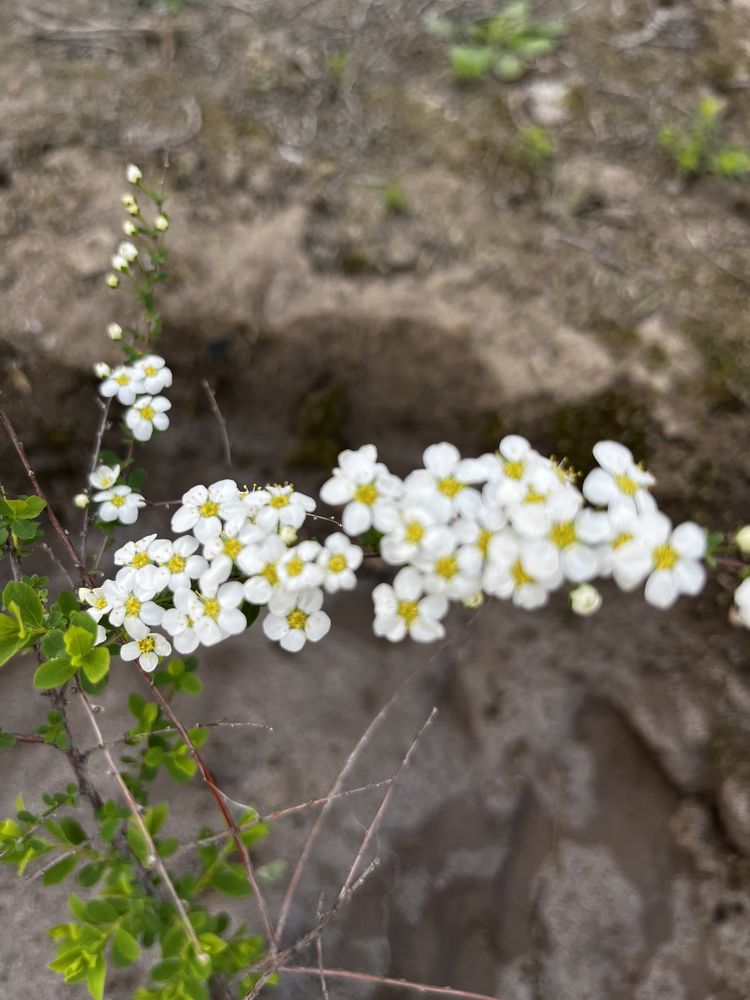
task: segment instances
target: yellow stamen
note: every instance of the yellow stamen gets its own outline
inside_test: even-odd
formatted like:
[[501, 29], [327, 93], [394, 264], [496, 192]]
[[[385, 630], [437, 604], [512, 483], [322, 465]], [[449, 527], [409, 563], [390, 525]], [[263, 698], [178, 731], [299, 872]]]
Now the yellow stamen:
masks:
[[107, 601], [103, 596], [95, 602], [94, 607], [100, 610], [107, 608]]
[[124, 386], [129, 384], [130, 380], [130, 376], [123, 374], [114, 379], [118, 385]]
[[293, 557], [286, 565], [287, 576], [295, 577], [299, 576], [303, 571], [304, 567], [304, 563], [302, 559], [298, 557]]
[[145, 405], [140, 408], [140, 414], [143, 419], [147, 421], [152, 421], [155, 416], [155, 410], [149, 405]]
[[147, 366], [149, 367], [144, 368], [144, 375], [147, 377], [153, 377], [157, 375], [158, 369], [152, 366]]
[[656, 570], [669, 570], [673, 568], [678, 560], [679, 556], [676, 550], [668, 543], [664, 543], [655, 548], [652, 555], [654, 566]]
[[525, 462], [518, 460], [514, 461], [504, 460], [504, 471], [506, 476], [511, 479], [520, 480], [523, 476], [525, 469]]
[[543, 503], [547, 500], [545, 495], [536, 491], [533, 487], [529, 487], [523, 502], [527, 504], [532, 504]]
[[452, 498], [465, 488], [465, 484], [461, 483], [451, 476], [438, 480], [437, 487], [439, 492], [449, 498]]
[[237, 538], [229, 538], [224, 542], [223, 551], [230, 559], [234, 560], [242, 550], [242, 544]]
[[425, 529], [421, 523], [413, 521], [406, 525], [404, 537], [407, 542], [411, 544], [418, 544], [422, 539], [424, 535]]
[[435, 572], [440, 576], [447, 580], [451, 579], [458, 571], [458, 566], [456, 558], [452, 556], [439, 557], [435, 564]]
[[523, 586], [535, 583], [535, 579], [526, 572], [523, 567], [520, 560], [516, 560], [511, 569], [511, 576], [515, 584], [519, 588]]
[[401, 601], [398, 606], [397, 612], [403, 619], [407, 626], [412, 624], [417, 619], [419, 612], [417, 602], [411, 601]]
[[268, 563], [261, 571], [259, 575], [263, 576], [272, 586], [276, 586], [278, 584], [279, 580], [275, 564]]
[[573, 544], [576, 540], [576, 534], [573, 522], [569, 521], [567, 522], [561, 522], [553, 525], [549, 533], [550, 540], [560, 549], [566, 548]]
[[358, 486], [354, 494], [354, 500], [358, 502], [369, 506], [375, 503], [378, 498], [378, 492], [376, 486], [372, 483], [371, 483]]
[[145, 552], [137, 552], [133, 558], [130, 565], [134, 568], [139, 569], [151, 564], [151, 562], [148, 556]]
[[118, 509], [125, 505], [126, 502], [125, 497], [119, 494], [115, 494], [111, 499], [110, 502]]
[[214, 598], [210, 598], [204, 602], [204, 614], [208, 617], [215, 620], [218, 616], [221, 610], [219, 602]]
[[489, 543], [492, 537], [493, 533], [486, 529], [482, 529], [476, 542], [476, 544], [485, 559], [487, 556]]
[[124, 607], [126, 615], [129, 617], [138, 615], [141, 609], [142, 605], [141, 601], [136, 597], [131, 595], [125, 602]]
[[170, 572], [174, 574], [181, 573], [185, 570], [186, 562], [185, 558], [178, 555], [174, 555], [167, 563], [166, 565]]
[[272, 496], [269, 502], [270, 506], [276, 509], [280, 509], [286, 507], [289, 503], [290, 499], [289, 494], [277, 494]]
[[201, 517], [207, 518], [217, 516], [219, 512], [220, 508], [219, 504], [211, 500], [207, 500], [197, 509]]
[[153, 652], [155, 647], [155, 639], [150, 635], [138, 641], [138, 646], [141, 654]]
[[639, 488], [637, 483], [630, 477], [624, 474], [619, 474], [614, 476], [615, 481], [620, 491], [629, 496], [632, 496], [636, 494]]
[[297, 608], [287, 615], [287, 621], [291, 629], [303, 630], [310, 615]]
[[342, 572], [349, 567], [348, 566], [345, 556], [339, 553], [331, 557], [328, 564], [330, 572], [338, 573]]
[[617, 549], [633, 539], [633, 534], [629, 532], [620, 532], [611, 543], [612, 549]]

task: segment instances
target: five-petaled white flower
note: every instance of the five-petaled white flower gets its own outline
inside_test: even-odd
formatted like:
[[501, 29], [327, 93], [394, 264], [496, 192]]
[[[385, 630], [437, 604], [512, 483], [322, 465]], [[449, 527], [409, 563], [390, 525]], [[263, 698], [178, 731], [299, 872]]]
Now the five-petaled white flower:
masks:
[[238, 564], [241, 571], [247, 575], [244, 587], [245, 598], [250, 604], [263, 605], [268, 603], [274, 591], [280, 587], [280, 579], [278, 569], [280, 561], [288, 552], [287, 546], [278, 534], [268, 535], [261, 544], [247, 547], [238, 557]]
[[341, 532], [337, 532], [328, 536], [318, 556], [318, 565], [324, 573], [323, 586], [328, 593], [334, 593], [340, 590], [353, 590], [356, 585], [356, 579], [355, 572], [361, 564], [363, 559], [363, 552], [361, 548], [353, 544], [346, 535]]
[[363, 446], [357, 451], [345, 450], [338, 455], [338, 467], [333, 469], [332, 477], [323, 484], [320, 491], [321, 500], [332, 506], [345, 505], [342, 517], [344, 531], [351, 536], [357, 536], [374, 527], [378, 530], [386, 530], [384, 519], [392, 504], [402, 493], [403, 485], [400, 479], [389, 472], [385, 465], [377, 460], [377, 449], [373, 444]]
[[222, 529], [222, 522], [219, 516], [222, 504], [239, 492], [236, 483], [232, 480], [226, 479], [214, 483], [207, 487], [200, 485], [193, 487], [184, 494], [181, 499], [182, 506], [175, 512], [171, 520], [172, 530], [177, 533], [190, 531], [204, 544], [211, 538], [219, 535]]
[[129, 635], [134, 635], [133, 629], [137, 629], [142, 625], [155, 626], [160, 624], [164, 613], [163, 609], [152, 600], [156, 593], [152, 588], [143, 586], [135, 582], [129, 585], [117, 580], [105, 580], [102, 586], [102, 592], [109, 606], [109, 621], [115, 627], [123, 626]]
[[163, 431], [169, 426], [169, 419], [166, 413], [171, 407], [171, 403], [165, 396], [158, 396], [142, 395], [127, 411], [125, 417], [125, 423], [132, 433], [134, 438], [139, 441], [149, 441], [154, 430]]
[[183, 589], [175, 591], [173, 597], [174, 607], [192, 620], [194, 630], [201, 644], [209, 647], [232, 635], [238, 635], [247, 629], [247, 621], [240, 608], [244, 598], [243, 587], [238, 581], [223, 583], [215, 590], [195, 592], [191, 590]]
[[485, 592], [504, 599], [511, 598], [514, 604], [528, 610], [540, 607], [547, 603], [550, 592], [560, 586], [564, 578], [556, 552], [537, 540], [520, 537], [512, 528], [505, 528], [493, 538], [488, 547], [488, 559], [482, 578], [482, 588]]
[[277, 569], [281, 589], [290, 593], [294, 593], [319, 587], [322, 583], [324, 578], [324, 571], [317, 562], [317, 558], [321, 550], [321, 545], [315, 540], [306, 540], [288, 549], [278, 562]]
[[428, 447], [423, 454], [424, 468], [411, 472], [404, 482], [405, 491], [408, 498], [427, 507], [435, 512], [440, 520], [446, 521], [453, 516], [473, 517], [480, 506], [481, 497], [477, 490], [470, 485], [484, 481], [487, 475], [475, 460], [462, 460], [458, 449], [451, 444], [443, 442]]
[[90, 485], [98, 490], [108, 490], [116, 483], [120, 473], [120, 464], [111, 467], [101, 464], [89, 476], [89, 481]]
[[308, 514], [314, 510], [316, 505], [314, 499], [304, 494], [297, 492], [292, 485], [273, 485], [269, 484], [265, 488], [268, 498], [265, 504], [258, 509], [253, 522], [264, 531], [268, 533], [279, 530], [280, 526], [290, 526], [297, 530], [301, 526]]
[[133, 370], [137, 372], [142, 379], [145, 393], [152, 395], [157, 395], [167, 388], [172, 385], [173, 378], [171, 370], [166, 365], [165, 359], [156, 355], [148, 355], [137, 360], [133, 365]]
[[401, 566], [414, 559], [429, 529], [439, 523], [437, 514], [426, 504], [420, 504], [407, 498], [385, 506], [380, 518], [381, 529], [384, 533], [380, 541], [380, 555], [387, 564]]
[[386, 638], [392, 642], [402, 641], [407, 635], [419, 642], [430, 642], [443, 638], [446, 633], [441, 621], [448, 609], [448, 601], [444, 594], [425, 594], [424, 579], [415, 567], [405, 567], [396, 574], [392, 586], [384, 583], [377, 586], [373, 592], [375, 615], [373, 626], [375, 635]]
[[102, 521], [109, 522], [118, 521], [123, 524], [129, 525], [135, 523], [138, 517], [138, 510], [146, 504], [145, 498], [140, 494], [133, 492], [131, 488], [125, 485], [120, 485], [94, 494], [93, 500], [101, 505], [98, 512], [98, 516]]
[[465, 599], [475, 594], [480, 588], [480, 580], [483, 560], [480, 550], [473, 546], [459, 546], [455, 531], [446, 526], [441, 526], [430, 529], [426, 535], [419, 553], [414, 557], [414, 565], [423, 572], [423, 585], [426, 592], [442, 594], [453, 600]]
[[155, 532], [136, 541], [129, 541], [114, 553], [113, 560], [116, 565], [122, 567], [117, 574], [116, 579], [127, 587], [136, 582], [146, 586], [150, 585], [149, 568], [153, 566], [153, 560], [149, 553], [150, 547], [156, 538]]
[[686, 522], [673, 529], [671, 520], [659, 510], [641, 516], [634, 526], [633, 538], [616, 548], [612, 555], [613, 575], [622, 589], [631, 589], [647, 578], [644, 595], [648, 602], [659, 608], [670, 608], [681, 594], [695, 596], [703, 589], [706, 575], [702, 560], [706, 553], [707, 540], [705, 531], [693, 522]]
[[631, 451], [622, 444], [612, 441], [601, 441], [594, 446], [593, 453], [600, 467], [590, 472], [584, 481], [582, 489], [585, 496], [593, 505], [613, 507], [619, 505], [633, 508], [639, 513], [652, 512], [656, 510], [656, 502], [647, 489], [655, 483], [655, 478], [641, 466], [636, 463]]
[[173, 540], [156, 539], [149, 547], [148, 554], [155, 565], [150, 574], [152, 586], [160, 593], [165, 587], [173, 591], [191, 588], [191, 581], [200, 577], [208, 568], [208, 562], [203, 556], [196, 554], [200, 544], [194, 536], [186, 535]]
[[282, 648], [290, 652], [296, 652], [302, 649], [306, 641], [317, 642], [327, 634], [331, 625], [329, 616], [321, 610], [323, 599], [323, 592], [318, 587], [296, 593], [277, 591], [269, 602], [269, 611], [263, 621], [263, 631], [268, 639], [279, 642]]
[[167, 656], [171, 652], [172, 646], [165, 637], [158, 633], [150, 632], [146, 625], [140, 624], [131, 631], [132, 641], [124, 644], [120, 650], [120, 655], [123, 660], [128, 661], [137, 659], [142, 669], [147, 672], [152, 672], [158, 664], [160, 658]]
[[98, 623], [102, 617], [108, 613], [110, 609], [109, 603], [101, 587], [91, 588], [81, 587], [78, 591], [79, 600], [90, 606], [84, 610]]
[[144, 386], [141, 374], [131, 367], [122, 365], [115, 368], [107, 379], [102, 382], [99, 387], [99, 393], [106, 398], [116, 397], [123, 406], [132, 406], [138, 396], [144, 392]]

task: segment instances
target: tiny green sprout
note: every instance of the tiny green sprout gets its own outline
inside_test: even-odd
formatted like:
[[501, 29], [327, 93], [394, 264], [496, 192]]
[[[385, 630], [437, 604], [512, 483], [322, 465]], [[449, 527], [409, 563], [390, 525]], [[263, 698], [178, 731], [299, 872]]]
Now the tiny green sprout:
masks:
[[723, 144], [721, 137], [721, 119], [724, 103], [714, 98], [707, 97], [700, 100], [685, 126], [669, 125], [661, 128], [658, 133], [659, 144], [670, 155], [680, 175], [687, 178], [709, 175], [722, 179], [741, 179], [750, 175], [750, 150]]
[[408, 199], [401, 183], [397, 180], [393, 180], [386, 183], [381, 190], [381, 195], [383, 203], [388, 212], [393, 215], [404, 216], [409, 213], [410, 207]]
[[547, 171], [551, 164], [557, 147], [553, 138], [547, 130], [540, 126], [534, 125], [518, 131], [519, 156], [522, 166], [533, 176], [538, 176]]

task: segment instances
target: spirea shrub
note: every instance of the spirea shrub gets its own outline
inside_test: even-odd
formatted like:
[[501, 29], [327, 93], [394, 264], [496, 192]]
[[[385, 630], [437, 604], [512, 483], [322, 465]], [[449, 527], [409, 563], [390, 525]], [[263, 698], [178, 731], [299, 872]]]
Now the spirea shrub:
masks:
[[[742, 556], [750, 552], [750, 527], [739, 531], [732, 543], [690, 521], [675, 526], [654, 499], [655, 479], [621, 442], [601, 441], [593, 449], [593, 468], [583, 477], [511, 433], [490, 453], [467, 458], [447, 441], [427, 446], [421, 467], [401, 478], [385, 467], [372, 443], [342, 453], [316, 499], [283, 482], [249, 486], [230, 478], [194, 485], [177, 501], [150, 497], [145, 471], [134, 458], [158, 434], [170, 433], [172, 370], [155, 348], [163, 325], [155, 293], [167, 276], [165, 238], [169, 225], [162, 194], [144, 186], [142, 172], [132, 164], [125, 174], [134, 191], [121, 199], [127, 216], [106, 284], [135, 295], [143, 308], [140, 326], [109, 322], [105, 334], [123, 350], [121, 365], [96, 364], [101, 417], [85, 488], [72, 501], [84, 513], [79, 552], [49, 505], [15, 428], [3, 412], [0, 418], [33, 487], [30, 496], [0, 496], [0, 538], [10, 579], [2, 590], [0, 665], [21, 656], [34, 661], [33, 686], [47, 696], [50, 710], [32, 735], [0, 730], [0, 747], [49, 744], [67, 757], [74, 781], [28, 802], [19, 795], [15, 815], [0, 822], [0, 861], [49, 886], [73, 878], [69, 918], [48, 930], [57, 950], [49, 966], [69, 984], [83, 983], [95, 1000], [105, 997], [107, 969], [137, 963], [142, 976], [133, 1000], [203, 1000], [234, 995], [248, 1000], [276, 982], [280, 973], [388, 983], [388, 978], [298, 963], [373, 868], [363, 860], [395, 781], [416, 745], [416, 737], [388, 788], [335, 901], [297, 941], [283, 945], [286, 918], [320, 823], [316, 825], [289, 882], [276, 924], [263, 895], [263, 879], [279, 878], [279, 865], [256, 871], [250, 849], [268, 833], [268, 821], [322, 800], [267, 816], [235, 803], [218, 787], [201, 752], [213, 724], [186, 728], [176, 712], [180, 697], [201, 692], [197, 655], [254, 627], [290, 654], [304, 657], [307, 643], [324, 642], [336, 619], [336, 594], [355, 590], [365, 558], [380, 560], [393, 574], [372, 590], [373, 633], [388, 642], [434, 643], [444, 639], [461, 615], [490, 599], [540, 613], [556, 591], [567, 590], [572, 613], [589, 617], [603, 604], [595, 581], [611, 578], [625, 592], [642, 588], [645, 601], [663, 611], [703, 590], [708, 570], [723, 560], [744, 578]], [[201, 827], [190, 844], [162, 835], [169, 804], [151, 802], [152, 781], [162, 772], [180, 783], [200, 777], [214, 797], [220, 828]], [[151, 697], [134, 692], [127, 702], [134, 723], [123, 738], [119, 761], [103, 738], [91, 698], [104, 692], [111, 671], [136, 668]], [[24, 573], [26, 559], [41, 540], [44, 514], [77, 586], [51, 594], [45, 578]], [[97, 787], [68, 722], [70, 700], [79, 701], [113, 783], [111, 798]], [[216, 890], [235, 896], [254, 895], [254, 932], [207, 907], [206, 896]], [[149, 504], [165, 510], [164, 531], [139, 536], [136, 522]], [[750, 628], [750, 579], [736, 589], [734, 619]], [[324, 801], [320, 820], [341, 789], [354, 755]], [[120, 427], [115, 450], [103, 449], [104, 437]], [[407, 982], [423, 994], [446, 991]], [[101, 538], [94, 557], [90, 553], [93, 532]], [[188, 854], [192, 865], [175, 863]]]

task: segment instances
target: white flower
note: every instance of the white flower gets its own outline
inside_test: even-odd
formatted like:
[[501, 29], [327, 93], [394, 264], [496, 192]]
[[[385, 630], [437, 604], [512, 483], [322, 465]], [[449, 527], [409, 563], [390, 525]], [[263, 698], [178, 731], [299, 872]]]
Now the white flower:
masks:
[[152, 672], [158, 664], [160, 658], [170, 654], [172, 647], [168, 640], [160, 634], [150, 632], [144, 624], [132, 631], [133, 641], [126, 643], [121, 647], [119, 656], [124, 660], [129, 661], [137, 659], [142, 669], [147, 672]]
[[98, 362], [93, 365], [94, 374], [100, 379], [104, 379], [110, 376], [112, 371], [111, 367], [107, 364], [103, 362]]
[[111, 273], [105, 277], [105, 282], [109, 288], [114, 289], [119, 288], [120, 280], [117, 274]]
[[123, 273], [127, 272], [129, 267], [128, 261], [123, 257], [119, 255], [114, 255], [111, 259], [111, 265], [114, 270]]
[[389, 472], [385, 465], [377, 461], [377, 449], [373, 444], [366, 444], [356, 451], [344, 450], [338, 455], [338, 466], [332, 470], [332, 477], [322, 485], [319, 496], [326, 503], [333, 506], [345, 505], [342, 517], [344, 531], [351, 536], [357, 536], [374, 527], [380, 531], [392, 502], [400, 496], [403, 486], [400, 480]]
[[386, 638], [392, 642], [401, 641], [407, 634], [419, 642], [431, 642], [445, 637], [445, 630], [440, 620], [445, 616], [448, 608], [447, 598], [442, 594], [431, 594], [424, 596], [424, 579], [415, 567], [403, 567], [395, 577], [392, 586], [384, 583], [377, 586], [373, 592], [375, 616], [373, 627], [375, 635]]
[[381, 529], [384, 533], [380, 541], [380, 554], [384, 561], [391, 565], [403, 565], [411, 561], [418, 551], [428, 529], [438, 524], [438, 518], [434, 512], [429, 509], [426, 502], [421, 505], [406, 498], [396, 503], [386, 505], [380, 517]]
[[571, 591], [569, 596], [572, 610], [575, 614], [586, 617], [594, 614], [602, 606], [602, 598], [601, 594], [595, 587], [587, 583], [578, 586]]
[[173, 591], [180, 589], [190, 589], [192, 580], [199, 578], [208, 568], [208, 562], [204, 557], [196, 554], [200, 543], [193, 535], [185, 535], [173, 541], [157, 539], [149, 546], [148, 556], [157, 565], [150, 578], [155, 590], [160, 591], [166, 587]]
[[259, 511], [268, 504], [271, 495], [267, 490], [254, 487], [252, 490], [246, 489], [229, 494], [225, 500], [220, 504], [219, 516], [224, 520], [228, 529], [237, 530], [249, 521], [254, 524]]
[[750, 629], [750, 578], [745, 578], [734, 592], [734, 601], [736, 608], [737, 616], [741, 624], [746, 628]]
[[460, 543], [478, 549], [482, 562], [486, 561], [490, 540], [506, 526], [506, 517], [502, 509], [483, 500], [473, 519], [467, 519], [461, 518], [455, 521], [452, 526]]
[[318, 564], [316, 560], [321, 550], [320, 544], [313, 540], [306, 540], [287, 550], [276, 566], [281, 589], [294, 593], [315, 588], [322, 584], [324, 577], [324, 571]]
[[120, 464], [110, 467], [102, 464], [97, 467], [94, 472], [88, 476], [90, 485], [99, 490], [108, 490], [116, 483], [120, 473]]
[[143, 380], [139, 372], [130, 367], [122, 365], [115, 368], [109, 377], [99, 386], [99, 393], [106, 398], [115, 396], [122, 405], [131, 406], [135, 401], [137, 396], [144, 392]]
[[182, 506], [176, 511], [171, 520], [171, 527], [174, 532], [179, 533], [190, 531], [203, 543], [218, 535], [222, 529], [222, 522], [219, 517], [223, 503], [240, 493], [234, 480], [225, 479], [212, 484], [208, 488], [202, 485], [194, 486], [182, 496]]
[[247, 548], [260, 542], [265, 538], [265, 533], [256, 525], [247, 522], [239, 527], [236, 521], [234, 524], [226, 524], [220, 534], [208, 539], [203, 548], [205, 569], [201, 575], [201, 582], [213, 587], [227, 580], [231, 574], [234, 565], [239, 565], [240, 557]]
[[308, 513], [315, 509], [315, 501], [310, 497], [294, 490], [293, 485], [267, 485], [264, 492], [269, 495], [266, 504], [259, 509], [255, 516], [255, 523], [267, 533], [278, 530], [282, 526], [288, 525], [296, 529], [300, 528]]
[[291, 652], [297, 652], [303, 648], [306, 641], [317, 642], [327, 634], [331, 624], [329, 616], [321, 610], [323, 599], [323, 593], [318, 587], [293, 594], [277, 591], [269, 603], [269, 612], [263, 620], [263, 630], [266, 637], [273, 641], [278, 641], [282, 648]]
[[259, 545], [251, 546], [243, 551], [238, 558], [238, 566], [249, 577], [244, 584], [245, 600], [256, 605], [267, 604], [275, 590], [279, 588], [280, 582], [278, 569], [279, 563], [289, 550], [279, 535], [271, 534]]
[[737, 549], [744, 555], [750, 554], [750, 525], [744, 525], [736, 534], [734, 540]]
[[122, 258], [127, 262], [130, 263], [136, 260], [138, 256], [138, 250], [132, 242], [124, 241], [119, 244], [117, 251], [117, 255]]
[[353, 544], [346, 535], [341, 532], [337, 532], [328, 536], [318, 556], [318, 565], [324, 573], [323, 586], [328, 593], [334, 593], [340, 590], [353, 590], [356, 585], [356, 579], [355, 572], [361, 564], [363, 559], [363, 552], [361, 548]]
[[554, 508], [562, 506], [566, 509], [566, 517], [572, 517], [583, 503], [583, 497], [576, 487], [560, 478], [553, 464], [540, 456], [528, 469], [524, 479], [517, 484], [523, 488], [524, 492], [518, 500], [507, 503], [507, 516], [512, 525], [520, 534], [530, 537], [540, 537], [547, 534], [555, 517]]
[[73, 498], [73, 502], [76, 507], [80, 509], [84, 509], [89, 506], [90, 500], [87, 494], [83, 493], [78, 493]]
[[[149, 570], [153, 567], [153, 561], [149, 553], [149, 549], [157, 537], [155, 533], [146, 536], [136, 541], [129, 541], [115, 552], [113, 558], [115, 565], [123, 567], [117, 574], [117, 580], [127, 587], [134, 583], [140, 583], [148, 588], [152, 575]], [[158, 591], [164, 588], [154, 588]]]
[[142, 178], [142, 173], [140, 169], [137, 165], [130, 163], [126, 169], [126, 178], [129, 183], [135, 185], [139, 183]]
[[482, 565], [482, 555], [476, 547], [468, 546], [458, 547], [458, 541], [454, 532], [446, 526], [440, 526], [428, 530], [419, 553], [414, 557], [414, 565], [424, 573], [423, 584], [425, 592], [443, 594], [454, 600], [467, 598], [479, 591]]
[[670, 608], [681, 594], [696, 596], [705, 584], [705, 570], [701, 561], [706, 552], [706, 532], [693, 522], [685, 522], [673, 530], [671, 520], [660, 511], [642, 515], [634, 526], [633, 538], [616, 548], [612, 555], [613, 574], [618, 584], [625, 589], [632, 589], [647, 577], [644, 595], [648, 602], [659, 608]]
[[173, 640], [173, 644], [176, 651], [182, 654], [190, 654], [201, 644], [195, 629], [195, 624], [191, 617], [173, 607], [165, 611], [160, 627], [165, 629]]
[[543, 466], [545, 461], [539, 453], [533, 449], [528, 440], [518, 435], [507, 435], [499, 442], [497, 454], [491, 456], [484, 456], [479, 460], [485, 463], [488, 481], [483, 491], [485, 499], [490, 503], [501, 507], [522, 501], [528, 491], [528, 481], [533, 472]]
[[532, 575], [549, 573], [548, 567], [554, 565], [556, 574], [560, 572], [573, 583], [580, 583], [593, 579], [599, 571], [599, 551], [596, 547], [610, 536], [611, 524], [607, 513], [588, 509], [580, 510], [580, 494], [570, 487], [564, 487], [549, 503], [546, 509], [548, 520], [545, 534], [528, 552], [526, 562]]
[[98, 623], [102, 617], [108, 613], [110, 609], [110, 605], [104, 592], [103, 588], [89, 588], [81, 587], [78, 591], [79, 600], [89, 605], [86, 612]]
[[434, 511], [440, 520], [446, 521], [453, 516], [474, 517], [482, 499], [476, 489], [471, 488], [469, 484], [484, 481], [486, 474], [475, 460], [462, 460], [458, 449], [451, 444], [444, 442], [429, 446], [423, 453], [424, 468], [410, 473], [404, 484], [407, 498], [423, 505]]
[[[528, 610], [540, 607], [547, 603], [550, 592], [561, 585], [563, 578], [559, 560], [555, 554], [547, 549], [545, 562], [545, 551], [537, 540], [523, 538], [508, 527], [492, 538], [488, 548], [488, 560], [482, 579], [482, 590], [501, 598], [511, 598], [514, 604]], [[530, 567], [530, 563], [534, 563], [534, 573]]]
[[244, 615], [239, 609], [244, 597], [242, 584], [238, 582], [226, 582], [215, 590], [195, 592], [187, 589], [181, 589], [174, 592], [173, 599], [174, 607], [192, 620], [194, 630], [201, 644], [207, 646], [213, 645], [232, 635], [242, 634], [247, 627], [247, 621]]
[[145, 498], [141, 494], [135, 493], [127, 485], [122, 485], [94, 494], [93, 500], [101, 505], [98, 512], [98, 517], [105, 522], [119, 521], [124, 524], [134, 524], [138, 517], [138, 510], [146, 504]]
[[583, 484], [583, 493], [590, 502], [599, 506], [607, 506], [622, 505], [634, 508], [638, 513], [656, 511], [656, 503], [647, 489], [655, 483], [655, 478], [634, 461], [631, 451], [622, 444], [612, 441], [601, 441], [594, 446], [593, 453], [600, 467], [589, 473]]
[[162, 608], [153, 602], [154, 590], [134, 582], [128, 586], [120, 580], [105, 580], [101, 589], [110, 609], [108, 613], [111, 624], [116, 627], [123, 626], [130, 636], [136, 635], [134, 631], [142, 625], [155, 626], [160, 624], [164, 613]]
[[126, 412], [125, 423], [132, 433], [134, 438], [139, 441], [148, 441], [151, 437], [154, 429], [164, 431], [169, 425], [169, 419], [165, 412], [171, 408], [171, 402], [165, 397], [144, 395]]
[[173, 377], [171, 370], [166, 365], [165, 359], [156, 355], [149, 355], [139, 359], [133, 365], [133, 370], [137, 372], [143, 381], [145, 392], [152, 395], [156, 395], [172, 385]]
[[156, 218], [154, 224], [155, 228], [160, 232], [164, 232], [168, 230], [169, 226], [169, 220], [167, 216], [163, 214], [159, 214]]

